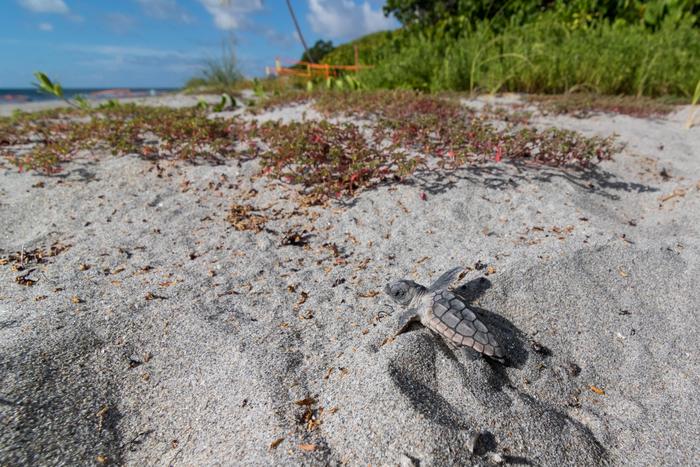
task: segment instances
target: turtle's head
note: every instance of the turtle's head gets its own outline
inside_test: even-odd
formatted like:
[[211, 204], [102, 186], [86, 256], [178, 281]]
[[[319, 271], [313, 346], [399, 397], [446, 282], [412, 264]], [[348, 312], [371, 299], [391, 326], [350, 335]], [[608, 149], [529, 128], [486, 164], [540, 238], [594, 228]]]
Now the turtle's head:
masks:
[[409, 305], [422, 287], [418, 284], [412, 281], [405, 280], [401, 280], [390, 284], [385, 287], [385, 291], [391, 298], [394, 301], [401, 305], [405, 306]]

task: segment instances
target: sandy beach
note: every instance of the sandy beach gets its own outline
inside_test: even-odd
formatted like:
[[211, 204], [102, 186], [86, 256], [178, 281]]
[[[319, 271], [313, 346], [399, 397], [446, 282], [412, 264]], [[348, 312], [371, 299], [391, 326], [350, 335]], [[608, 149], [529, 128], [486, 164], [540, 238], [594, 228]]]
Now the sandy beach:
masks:
[[[216, 164], [169, 161], [152, 162], [132, 155], [116, 157], [103, 150], [84, 153], [51, 176], [23, 172], [0, 158], [0, 307], [0, 465], [490, 465], [693, 465], [700, 459], [700, 359], [698, 342], [700, 289], [700, 127], [684, 129], [688, 106], [667, 116], [647, 119], [605, 113], [583, 118], [534, 112], [532, 123], [539, 128], [557, 127], [605, 137], [614, 134], [624, 147], [612, 160], [582, 171], [492, 162], [449, 171], [420, 171], [404, 183], [385, 184], [323, 207], [306, 202], [295, 187], [263, 177], [255, 157]], [[426, 285], [454, 266], [463, 266], [467, 274], [453, 285], [498, 336], [511, 362], [505, 366], [455, 350], [420, 325], [392, 340], [400, 311], [382, 292], [386, 283], [404, 277]], [[231, 205], [251, 205], [267, 219], [261, 231], [235, 229], [231, 222]], [[320, 117], [303, 104], [243, 118], [298, 120]], [[464, 101], [465, 105], [479, 109], [486, 103], [510, 108], [522, 100], [512, 96]], [[11, 266], [38, 249], [52, 253], [19, 273]], [[176, 106], [197, 104], [197, 97], [170, 96], [144, 101]], [[10, 115], [14, 108], [36, 110], [37, 103], [0, 107], [0, 115]], [[300, 241], [289, 241], [288, 232], [302, 232]], [[232, 118], [243, 110], [211, 117]]]

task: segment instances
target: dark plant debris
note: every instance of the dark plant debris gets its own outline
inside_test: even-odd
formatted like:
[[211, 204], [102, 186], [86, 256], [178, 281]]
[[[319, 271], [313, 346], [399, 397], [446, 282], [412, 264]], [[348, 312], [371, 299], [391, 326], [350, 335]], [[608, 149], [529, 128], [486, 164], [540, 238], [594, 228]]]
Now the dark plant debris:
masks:
[[31, 279], [27, 277], [35, 271], [35, 269], [34, 269], [30, 269], [30, 270], [23, 274], [15, 278], [15, 281], [19, 284], [25, 286], [32, 286], [36, 284], [37, 280]]
[[0, 265], [11, 265], [14, 271], [23, 271], [28, 265], [41, 264], [46, 264], [50, 258], [54, 257], [67, 250], [72, 246], [58, 242], [56, 242], [46, 248], [41, 248], [41, 247], [26, 251], [19, 251], [0, 258]]
[[[585, 93], [573, 93], [560, 95], [531, 95], [526, 98], [538, 106], [544, 113], [567, 114], [581, 118], [585, 118], [596, 113], [607, 113], [622, 114], [642, 118], [657, 117], [664, 116], [678, 108], [672, 100], [646, 97], [626, 96], [607, 96]], [[681, 101], [677, 103], [685, 103]]]
[[309, 240], [310, 236], [306, 230], [298, 231], [290, 228], [284, 235], [281, 242], [282, 246], [303, 246], [308, 245]]
[[228, 211], [227, 221], [231, 223], [235, 229], [241, 231], [250, 230], [256, 232], [260, 232], [264, 227], [266, 223], [269, 219], [262, 215], [253, 213], [254, 209], [252, 206], [248, 205], [232, 204]]

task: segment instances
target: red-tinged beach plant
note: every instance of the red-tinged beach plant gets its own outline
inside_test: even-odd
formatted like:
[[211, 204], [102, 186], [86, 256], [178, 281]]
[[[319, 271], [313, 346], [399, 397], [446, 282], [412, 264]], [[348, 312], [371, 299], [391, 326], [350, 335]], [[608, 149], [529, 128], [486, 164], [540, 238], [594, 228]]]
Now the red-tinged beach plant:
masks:
[[[88, 111], [68, 109], [17, 115], [12, 118], [0, 118], [0, 155], [26, 169], [51, 173], [81, 150], [105, 149], [116, 155], [134, 154], [151, 159], [173, 158], [178, 159], [219, 159], [235, 155], [235, 135], [239, 133], [237, 122], [207, 118], [207, 110], [196, 107], [179, 109], [121, 104], [105, 108]], [[18, 154], [19, 146], [29, 147]]]
[[338, 193], [353, 194], [360, 188], [370, 186], [381, 181], [389, 176], [412, 173], [419, 160], [409, 158], [406, 153], [395, 148], [382, 146], [366, 136], [358, 126], [350, 123], [335, 124], [325, 121], [319, 122], [295, 122], [287, 124], [272, 122], [252, 126], [249, 134], [263, 141], [269, 146], [269, 150], [262, 152], [260, 156], [264, 172], [295, 184], [300, 184], [310, 191], [323, 193], [331, 196]]
[[[497, 128], [487, 119], [492, 116], [490, 112], [480, 115], [455, 100], [408, 91], [375, 91], [375, 92], [329, 93], [318, 98], [315, 105], [321, 111], [329, 115], [350, 115], [370, 120], [374, 123], [374, 139], [376, 144], [388, 140], [396, 149], [409, 149], [439, 158], [438, 165], [445, 168], [452, 168], [468, 163], [478, 163], [492, 161], [515, 160], [519, 162], [557, 166], [585, 167], [592, 162], [610, 158], [615, 149], [611, 138], [606, 139], [586, 137], [575, 132], [553, 129], [539, 131], [531, 127], [521, 125], [510, 125], [505, 128]], [[498, 119], [503, 121], [503, 116], [499, 114]]]
[[[612, 156], [616, 149], [612, 139], [591, 138], [572, 131], [554, 129], [540, 130], [520, 124], [496, 125], [485, 115], [477, 114], [453, 100], [410, 92], [378, 92], [318, 93], [317, 102], [325, 113], [360, 116], [362, 121], [339, 123], [310, 121], [287, 123], [244, 123], [238, 120], [211, 119], [204, 108], [175, 109], [129, 105], [117, 105], [89, 111], [65, 110], [20, 115], [0, 120], [0, 154], [23, 169], [51, 173], [81, 150], [107, 150], [117, 155], [136, 154], [148, 159], [221, 160], [228, 157], [260, 158], [263, 174], [301, 187], [305, 191], [332, 196], [354, 195], [357, 191], [388, 180], [399, 180], [412, 174], [419, 168], [430, 166], [448, 170], [467, 165], [497, 162], [517, 162], [526, 164], [583, 168]], [[247, 142], [244, 154], [236, 146], [238, 142]]]

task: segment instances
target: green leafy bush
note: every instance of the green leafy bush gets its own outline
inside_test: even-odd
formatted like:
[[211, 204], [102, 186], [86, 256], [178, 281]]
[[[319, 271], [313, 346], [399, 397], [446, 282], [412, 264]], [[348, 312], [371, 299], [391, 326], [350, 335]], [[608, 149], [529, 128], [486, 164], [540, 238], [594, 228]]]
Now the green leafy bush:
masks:
[[392, 14], [406, 26], [424, 28], [438, 25], [444, 28], [457, 26], [463, 29], [466, 24], [473, 25], [486, 21], [500, 29], [505, 26], [529, 22], [543, 13], [556, 15], [560, 21], [572, 28], [584, 28], [597, 21], [620, 22], [640, 25], [653, 29], [660, 27], [666, 20], [674, 23], [689, 22], [697, 27], [700, 15], [700, 3], [695, 0], [572, 0], [513, 0], [505, 2], [495, 2], [491, 0], [388, 0], [384, 8], [385, 14]]
[[357, 46], [359, 63], [363, 65], [374, 65], [382, 62], [385, 58], [401, 51], [404, 38], [407, 34], [402, 30], [395, 31], [383, 31], [367, 35], [355, 41], [338, 46], [334, 50], [324, 57], [321, 63], [332, 65], [350, 65], [354, 64], [355, 57], [354, 52], [354, 47]]
[[625, 94], [643, 96], [674, 95], [688, 97], [692, 95], [700, 73], [700, 30], [687, 22], [678, 25], [670, 21], [664, 23], [656, 31], [637, 25], [599, 21], [585, 28], [572, 29], [552, 14], [539, 16], [539, 20], [522, 25], [512, 25], [498, 32], [484, 22], [457, 38], [446, 35], [430, 34], [424, 31], [402, 38], [398, 53], [389, 53], [390, 47], [385, 44], [382, 51], [374, 52], [383, 59], [374, 68], [362, 72], [358, 79], [371, 88], [403, 88], [481, 92], [515, 91], [534, 93], [558, 93], [584, 90], [604, 94]]

